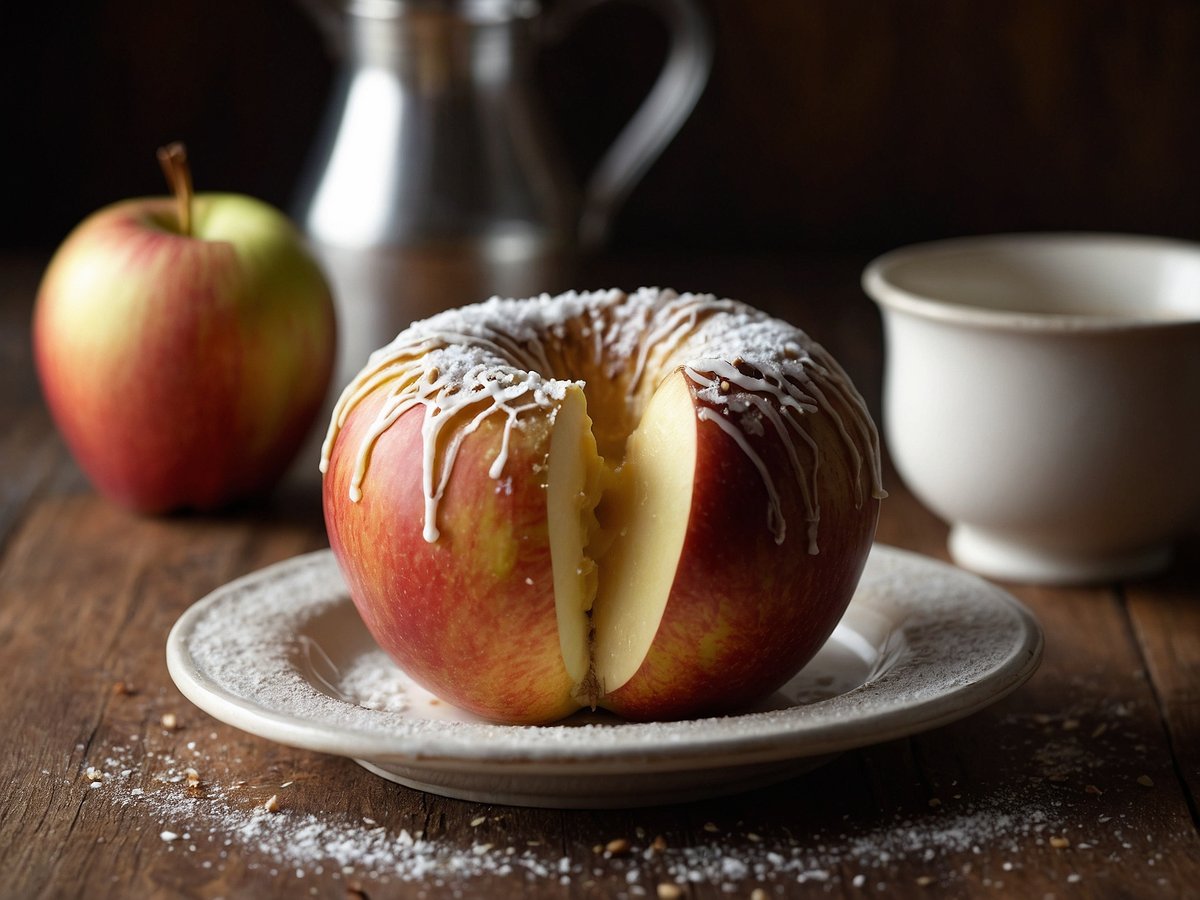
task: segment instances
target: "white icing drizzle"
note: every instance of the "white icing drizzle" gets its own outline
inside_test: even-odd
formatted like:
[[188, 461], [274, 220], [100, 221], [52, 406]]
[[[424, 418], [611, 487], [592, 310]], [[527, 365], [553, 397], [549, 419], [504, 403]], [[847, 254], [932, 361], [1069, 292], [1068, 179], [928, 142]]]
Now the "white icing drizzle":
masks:
[[856, 502], [863, 504], [868, 486], [872, 497], [883, 497], [879, 437], [862, 399], [838, 363], [800, 330], [739, 302], [643, 287], [630, 296], [616, 290], [512, 300], [496, 298], [415, 323], [374, 354], [338, 400], [322, 450], [321, 472], [327, 471], [332, 450], [351, 411], [378, 390], [388, 393], [358, 448], [348, 490], [351, 501], [361, 500], [372, 451], [379, 438], [408, 411], [422, 406], [424, 539], [438, 540], [437, 508], [449, 482], [462, 441], [495, 414], [504, 418], [501, 444], [488, 474], [499, 481], [505, 471], [512, 435], [532, 414], [553, 418], [569, 386], [585, 384], [573, 377], [589, 370], [625, 384], [635, 420], [662, 378], [679, 369], [686, 375], [700, 420], [713, 422], [736, 443], [761, 476], [768, 498], [767, 525], [780, 545], [788, 534], [780, 493], [769, 468], [749, 437], [765, 434], [764, 421], [783, 444], [805, 508], [808, 553], [817, 553], [819, 448], [806, 427], [810, 416], [827, 415], [840, 437], [856, 477]]

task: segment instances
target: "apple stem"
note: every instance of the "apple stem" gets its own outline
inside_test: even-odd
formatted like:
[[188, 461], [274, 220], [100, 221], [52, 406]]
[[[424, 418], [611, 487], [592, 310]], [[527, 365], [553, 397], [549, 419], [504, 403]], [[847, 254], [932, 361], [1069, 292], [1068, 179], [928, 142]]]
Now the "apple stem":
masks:
[[191, 236], [193, 187], [185, 146], [180, 142], [175, 142], [158, 149], [157, 156], [169, 186], [175, 197], [178, 213], [180, 233], [186, 236]]

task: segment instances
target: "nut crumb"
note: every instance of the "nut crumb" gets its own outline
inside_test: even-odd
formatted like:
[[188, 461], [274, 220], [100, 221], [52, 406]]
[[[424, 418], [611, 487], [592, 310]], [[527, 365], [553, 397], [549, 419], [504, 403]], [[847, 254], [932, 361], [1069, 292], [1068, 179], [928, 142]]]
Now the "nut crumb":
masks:
[[1051, 847], [1058, 849], [1064, 849], [1070, 847], [1070, 842], [1068, 838], [1056, 835], [1049, 838], [1049, 843]]
[[346, 900], [369, 900], [369, 896], [360, 883], [356, 881], [349, 883], [346, 887], [345, 894]]
[[473, 828], [478, 827], [486, 822], [486, 816], [479, 816], [471, 820], [470, 825]]
[[171, 731], [176, 730], [179, 726], [178, 717], [173, 713], [166, 713], [162, 715], [160, 722], [163, 728]]
[[1138, 784], [1149, 788], [1154, 786], [1154, 783], [1150, 776], [1143, 774], [1136, 779]]
[[1063, 721], [1061, 726], [1064, 731], [1074, 731], [1080, 727], [1080, 720], [1074, 718], [1070, 718]]
[[624, 838], [616, 838], [608, 842], [605, 846], [604, 850], [609, 854], [615, 856], [622, 855], [628, 852], [630, 848], [630, 842]]
[[750, 900], [768, 900], [768, 895], [765, 889], [759, 888], [755, 888], [751, 893]]
[[656, 890], [656, 894], [659, 900], [677, 900], [683, 896], [683, 891], [678, 885], [668, 882], [657, 884]]
[[136, 690], [129, 682], [122, 680], [115, 681], [110, 689], [113, 696], [131, 696], [136, 694]]
[[916, 878], [916, 884], [923, 887], [928, 886], [934, 883], [934, 878], [931, 876], [923, 875]]
[[1108, 723], [1100, 723], [1091, 733], [1091, 738], [1096, 739], [1102, 736], [1108, 729]]
[[93, 766], [88, 766], [84, 773], [86, 780], [93, 782], [98, 782], [103, 780], [104, 774], [101, 770]]
[[653, 840], [650, 846], [650, 849], [657, 852], [662, 852], [666, 850], [668, 846], [667, 842], [664, 836], [658, 834]]
[[938, 797], [933, 797], [928, 800], [928, 806], [932, 808], [936, 808], [942, 806], [942, 802]]
[[185, 795], [192, 799], [203, 799], [205, 796], [205, 791], [198, 772], [195, 768], [189, 767], [185, 770]]
[[1096, 795], [1102, 795], [1103, 791], [1094, 784], [1087, 784], [1084, 789], [1085, 793]]
[[279, 811], [280, 807], [277, 795], [272, 794], [264, 803], [263, 808], [268, 812], [274, 813]]
[[703, 830], [710, 833], [718, 833], [720, 829], [714, 822], [709, 821], [703, 824]]

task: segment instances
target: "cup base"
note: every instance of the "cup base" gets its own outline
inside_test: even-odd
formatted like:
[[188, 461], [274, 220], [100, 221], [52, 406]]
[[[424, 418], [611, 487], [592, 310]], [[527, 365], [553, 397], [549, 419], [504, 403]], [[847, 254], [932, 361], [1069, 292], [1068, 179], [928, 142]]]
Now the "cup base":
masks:
[[1165, 569], [1172, 558], [1171, 546], [1159, 545], [1128, 552], [1093, 555], [1055, 552], [1017, 542], [969, 525], [956, 525], [951, 528], [948, 544], [951, 556], [956, 564], [986, 576], [1010, 581], [1061, 585], [1092, 583], [1147, 576]]

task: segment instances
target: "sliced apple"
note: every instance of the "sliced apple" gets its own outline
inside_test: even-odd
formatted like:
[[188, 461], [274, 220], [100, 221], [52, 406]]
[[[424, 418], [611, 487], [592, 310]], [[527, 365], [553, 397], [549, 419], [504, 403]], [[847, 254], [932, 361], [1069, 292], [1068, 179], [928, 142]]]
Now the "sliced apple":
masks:
[[[633, 719], [670, 718], [734, 709], [762, 697], [794, 674], [829, 635], [854, 588], [873, 533], [877, 504], [850, 503], [858, 473], [851, 461], [831, 454], [821, 462], [823, 489], [842, 500], [826, 505], [820, 554], [796, 542], [778, 544], [768, 525], [769, 494], [755, 460], [779, 472], [789, 472], [789, 452], [770, 431], [736, 440], [717, 424], [698, 415], [700, 404], [682, 370], [661, 381], [624, 446], [623, 458], [613, 470], [597, 453], [583, 394], [569, 396], [556, 416], [548, 477], [550, 543], [564, 665], [576, 685], [573, 695], [581, 704], [604, 707]], [[804, 491], [796, 481], [782, 478], [776, 484], [783, 515], [795, 522], [804, 522]], [[815, 442], [828, 447], [840, 438], [835, 420], [815, 417], [808, 425]]]
[[[557, 618], [563, 661], [567, 672], [576, 685], [591, 684], [590, 614], [596, 594], [597, 572], [595, 560], [587, 553], [590, 535], [596, 530], [594, 511], [601, 495], [604, 465], [598, 454], [583, 390], [572, 386], [556, 412], [547, 467], [547, 514]], [[595, 704], [594, 690], [583, 690], [580, 701]]]
[[596, 676], [604, 693], [615, 691], [628, 682], [642, 665], [658, 630], [673, 586], [691, 512], [696, 456], [696, 420], [690, 390], [681, 372], [670, 375], [654, 394], [638, 426], [628, 441], [620, 481], [614, 493], [604, 497], [604, 518], [614, 537], [601, 569], [594, 613], [594, 663]]
[[[421, 533], [432, 512], [423, 488], [423, 409], [407, 411], [371, 445], [372, 482], [359, 501], [347, 499], [359, 449], [385, 402], [381, 388], [353, 409], [333, 450], [325, 484], [326, 522], [356, 603], [375, 638], [416, 680], [448, 702], [489, 718], [514, 723], [549, 723], [583, 706], [602, 707], [634, 720], [665, 719], [732, 711], [761, 699], [794, 675], [827, 638], [848, 602], [870, 548], [879, 501], [861, 498], [859, 458], [844, 451], [845, 420], [854, 410], [835, 396], [826, 411], [806, 417], [798, 450], [781, 439], [777, 428], [747, 427], [736, 436], [697, 395], [682, 369], [667, 373], [641, 411], [625, 408], [621, 392], [570, 386], [551, 410], [526, 418], [508, 434], [503, 416], [488, 417], [462, 439], [445, 490], [432, 511], [440, 536], [431, 543]], [[808, 491], [821, 497], [819, 553], [803, 540], [805, 523], [815, 529]], [[790, 523], [787, 541], [777, 542], [768, 510]], [[796, 459], [814, 476], [811, 486], [794, 477]], [[504, 453], [504, 478], [493, 471]], [[590, 384], [604, 373], [583, 371]]]
[[583, 705], [600, 705], [605, 694], [623, 686], [638, 671], [652, 644], [670, 596], [690, 516], [696, 453], [696, 422], [689, 388], [681, 374], [675, 373], [657, 390], [625, 448], [624, 460], [615, 473], [598, 454], [583, 390], [570, 389], [556, 414], [548, 463], [547, 506], [557, 615], [564, 666], [576, 685], [575, 696]]

